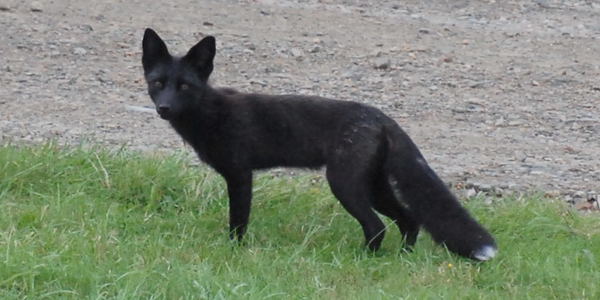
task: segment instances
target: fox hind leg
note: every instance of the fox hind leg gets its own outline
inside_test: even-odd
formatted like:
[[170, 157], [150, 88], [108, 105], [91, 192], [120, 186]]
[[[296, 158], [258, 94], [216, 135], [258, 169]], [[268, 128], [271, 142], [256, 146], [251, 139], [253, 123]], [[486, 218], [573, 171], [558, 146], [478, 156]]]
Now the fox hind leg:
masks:
[[399, 199], [400, 195], [394, 192], [385, 175], [381, 175], [376, 177], [372, 185], [372, 193], [373, 197], [372, 201], [373, 207], [376, 211], [392, 219], [399, 229], [402, 235], [404, 244], [404, 249], [411, 250], [415, 243], [421, 226], [408, 209], [410, 208], [402, 206], [402, 199]]
[[365, 244], [370, 250], [375, 251], [380, 248], [385, 232], [385, 227], [383, 223], [372, 209], [370, 204], [371, 190], [369, 185], [368, 174], [365, 172], [359, 172], [348, 167], [348, 164], [338, 164], [340, 165], [328, 166], [326, 174], [332, 192], [346, 210], [361, 224], [366, 240]]

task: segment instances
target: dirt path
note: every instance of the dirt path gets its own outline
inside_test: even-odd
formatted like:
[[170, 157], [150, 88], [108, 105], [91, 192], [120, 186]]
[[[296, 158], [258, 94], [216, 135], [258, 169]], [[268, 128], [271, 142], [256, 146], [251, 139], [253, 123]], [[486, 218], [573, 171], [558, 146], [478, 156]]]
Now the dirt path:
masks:
[[112, 145], [126, 145], [141, 150], [170, 150], [180, 148], [182, 144], [165, 122], [152, 114], [131, 107], [150, 106], [143, 81], [140, 60], [140, 41], [145, 27], [154, 27], [178, 53], [182, 53], [206, 34], [216, 35], [218, 50], [213, 81], [215, 85], [234, 87], [242, 91], [313, 94], [370, 103], [393, 115], [420, 146], [430, 162], [444, 179], [483, 190], [539, 190], [572, 198], [584, 198], [600, 188], [600, 1], [579, 1], [540, 0], [530, 1], [361, 1], [357, 0], [217, 1], [176, 0], [164, 2], [130, 1], [78, 1], [58, 0], [27, 3], [9, 0], [0, 3], [0, 141], [41, 141], [52, 138], [72, 144], [87, 140]]

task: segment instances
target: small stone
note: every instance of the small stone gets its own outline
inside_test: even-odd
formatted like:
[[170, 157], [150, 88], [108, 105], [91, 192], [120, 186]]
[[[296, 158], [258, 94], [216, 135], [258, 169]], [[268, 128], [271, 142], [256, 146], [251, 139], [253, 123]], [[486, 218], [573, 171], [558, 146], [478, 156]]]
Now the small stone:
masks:
[[547, 0], [534, 0], [534, 2], [538, 5], [543, 8], [553, 8], [548, 2]]
[[452, 111], [456, 113], [470, 113], [481, 112], [485, 110], [483, 105], [477, 101], [469, 101], [466, 105], [465, 107], [460, 107], [452, 108]]
[[384, 53], [384, 52], [378, 49], [377, 50], [372, 52], [371, 55], [371, 56], [376, 57], [381, 57]]
[[311, 53], [317, 53], [321, 51], [321, 47], [319, 45], [315, 45], [308, 51]]
[[43, 7], [42, 6], [39, 2], [35, 1], [32, 1], [30, 5], [30, 11], [33, 12], [41, 12], [43, 11]]
[[505, 120], [502, 116], [494, 122], [494, 125], [497, 126], [502, 126], [505, 122]]
[[248, 41], [246, 43], [245, 41], [243, 45], [248, 49], [253, 51], [256, 50], [256, 46], [252, 43]]
[[466, 198], [470, 198], [475, 196], [477, 195], [477, 191], [473, 188], [469, 188], [471, 189], [466, 189], [465, 192], [465, 196]]
[[7, 12], [9, 12], [11, 9], [7, 6], [4, 4], [0, 4], [0, 11]]
[[202, 23], [204, 26], [213, 26], [214, 24], [210, 22], [206, 21]]
[[81, 47], [77, 47], [73, 49], [73, 53], [76, 55], [85, 55], [87, 54], [87, 50]]
[[570, 204], [574, 204], [576, 202], [573, 199], [573, 197], [569, 195], [565, 195], [563, 199], [565, 200], [563, 201], [570, 203]]
[[508, 124], [510, 126], [519, 126], [524, 124], [524, 122], [520, 120], [511, 120], [513, 121], [509, 121]]
[[519, 188], [518, 184], [517, 184], [513, 182], [510, 183], [509, 182], [506, 186], [506, 189], [512, 190], [513, 191], [517, 189], [518, 188]]
[[496, 197], [500, 197], [504, 194], [504, 190], [502, 188], [498, 187], [495, 187], [493, 188], [494, 194]]
[[382, 57], [375, 59], [373, 63], [375, 69], [384, 70], [389, 68], [391, 64], [391, 63], [390, 59]]
[[427, 34], [431, 33], [431, 30], [427, 28], [422, 28], [418, 29], [418, 32], [422, 34]]
[[488, 192], [492, 190], [492, 186], [488, 184], [479, 184], [478, 189], [483, 192]]
[[83, 31], [87, 32], [91, 32], [93, 31], [93, 27], [91, 25], [87, 24], [84, 24], [78, 27]]
[[304, 54], [302, 50], [298, 48], [294, 48], [290, 49], [290, 54], [291, 52], [292, 56], [297, 57], [302, 57]]
[[485, 81], [477, 81], [479, 82], [474, 82], [469, 85], [470, 88], [480, 88], [484, 87], [487, 82]]

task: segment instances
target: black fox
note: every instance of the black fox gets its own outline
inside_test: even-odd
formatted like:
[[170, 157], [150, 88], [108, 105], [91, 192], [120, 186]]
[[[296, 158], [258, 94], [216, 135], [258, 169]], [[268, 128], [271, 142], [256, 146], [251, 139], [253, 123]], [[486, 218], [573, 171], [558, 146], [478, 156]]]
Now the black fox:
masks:
[[223, 176], [227, 184], [230, 209], [230, 238], [241, 240], [247, 228], [251, 204], [253, 170], [282, 166], [310, 168], [326, 167], [326, 176], [332, 192], [350, 214], [358, 220], [364, 232], [367, 247], [372, 250], [379, 249], [386, 229], [375, 211], [393, 219], [403, 236], [405, 247], [409, 249], [414, 245], [421, 225], [428, 231], [436, 242], [446, 245], [448, 249], [460, 255], [478, 260], [488, 260], [495, 256], [497, 248], [493, 237], [473, 219], [429, 166], [416, 146], [396, 122], [377, 109], [363, 104], [301, 95], [270, 95], [238, 93], [234, 90], [213, 88], [208, 83], [216, 50], [214, 37], [207, 36], [194, 46], [182, 57], [171, 56], [163, 40], [151, 29], [146, 29], [143, 39], [143, 67], [149, 94], [160, 117], [168, 121], [181, 137], [194, 148], [200, 158]]

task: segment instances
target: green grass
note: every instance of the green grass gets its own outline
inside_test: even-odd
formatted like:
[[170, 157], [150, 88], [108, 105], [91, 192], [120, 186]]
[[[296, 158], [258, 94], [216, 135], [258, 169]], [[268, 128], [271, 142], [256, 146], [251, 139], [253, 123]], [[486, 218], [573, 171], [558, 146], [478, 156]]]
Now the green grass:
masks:
[[0, 145], [0, 299], [268, 299], [598, 299], [600, 295], [600, 275], [598, 261], [600, 254], [600, 215], [581, 216], [558, 201], [533, 196], [525, 199], [500, 199], [490, 206], [475, 197], [464, 204], [496, 235], [500, 248], [499, 256], [490, 262], [476, 263], [453, 255], [433, 243], [426, 234], [421, 235], [413, 254], [399, 251], [400, 237], [395, 227], [390, 226], [381, 251], [373, 255], [362, 249], [363, 238], [361, 228], [339, 205], [320, 176], [313, 174], [289, 177], [264, 173], [255, 177], [253, 210], [246, 243], [240, 247], [227, 239], [227, 199], [223, 180], [205, 167], [193, 167], [181, 156], [148, 155], [125, 151], [58, 147], [54, 145], [20, 147]]

